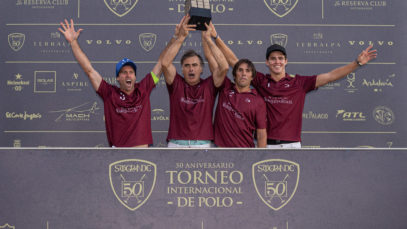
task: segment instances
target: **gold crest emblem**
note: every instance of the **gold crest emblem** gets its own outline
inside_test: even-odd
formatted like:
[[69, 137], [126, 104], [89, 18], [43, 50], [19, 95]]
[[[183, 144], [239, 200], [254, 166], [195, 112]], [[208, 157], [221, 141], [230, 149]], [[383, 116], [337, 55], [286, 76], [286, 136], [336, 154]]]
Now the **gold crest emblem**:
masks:
[[144, 50], [148, 52], [152, 50], [155, 45], [156, 40], [157, 36], [156, 34], [152, 33], [143, 33], [139, 35], [139, 41], [141, 46]]
[[273, 34], [270, 36], [271, 44], [277, 44], [281, 46], [286, 47], [288, 40], [288, 35], [279, 33], [277, 34]]
[[252, 167], [252, 176], [254, 185], [257, 193], [261, 200], [268, 206], [272, 209], [276, 211], [287, 205], [294, 195], [296, 191], [298, 186], [300, 173], [300, 169], [299, 164], [291, 161], [280, 159], [269, 159], [271, 160], [266, 160], [255, 163]]
[[13, 33], [8, 35], [8, 41], [9, 45], [14, 51], [18, 51], [23, 47], [25, 40], [25, 34], [19, 33]]
[[15, 229], [15, 226], [12, 226], [7, 223], [5, 225], [1, 226], [0, 225], [0, 229]]
[[135, 7], [138, 2], [138, 0], [104, 0], [105, 3], [109, 10], [111, 11], [118, 16], [121, 17], [125, 16], [127, 14]]
[[264, 2], [271, 12], [272, 12], [279, 17], [284, 17], [294, 9], [298, 2], [298, 0], [264, 0]]
[[156, 181], [156, 164], [148, 161], [135, 159], [126, 159], [128, 160], [123, 160], [112, 163], [109, 166], [109, 175], [111, 187], [115, 196], [123, 206], [132, 211], [134, 211], [143, 205], [147, 201], [151, 194], [154, 188]]

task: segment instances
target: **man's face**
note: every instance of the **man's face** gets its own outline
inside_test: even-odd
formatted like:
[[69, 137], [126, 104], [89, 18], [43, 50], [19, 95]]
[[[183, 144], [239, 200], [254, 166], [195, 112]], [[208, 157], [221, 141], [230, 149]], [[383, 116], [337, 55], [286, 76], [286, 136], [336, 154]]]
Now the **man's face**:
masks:
[[266, 65], [267, 65], [270, 71], [270, 73], [275, 74], [285, 74], [285, 67], [287, 63], [287, 60], [282, 52], [278, 51], [275, 51], [271, 53], [266, 61]]
[[130, 93], [134, 90], [134, 86], [136, 82], [136, 76], [133, 67], [126, 65], [121, 68], [121, 69], [118, 76], [117, 77], [117, 81], [119, 82], [120, 86], [120, 88], [123, 92]]
[[251, 69], [249, 67], [247, 63], [241, 63], [239, 67], [238, 67], [236, 71], [235, 82], [238, 87], [244, 89], [242, 88], [248, 89], [246, 88], [250, 88], [250, 84], [253, 78], [253, 73]]
[[182, 72], [185, 80], [188, 84], [192, 86], [198, 84], [200, 80], [200, 76], [201, 76], [203, 70], [201, 65], [200, 60], [197, 56], [194, 56], [186, 58], [182, 64]]

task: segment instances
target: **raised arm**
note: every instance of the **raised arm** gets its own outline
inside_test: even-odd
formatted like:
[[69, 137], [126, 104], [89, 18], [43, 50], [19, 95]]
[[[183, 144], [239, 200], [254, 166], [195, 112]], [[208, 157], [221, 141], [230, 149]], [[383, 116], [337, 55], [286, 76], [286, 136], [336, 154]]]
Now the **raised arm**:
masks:
[[211, 22], [210, 27], [212, 28], [211, 33], [211, 35], [214, 39], [217, 46], [221, 51], [225, 57], [229, 65], [229, 66], [233, 68], [234, 66], [238, 61], [239, 60], [234, 53], [224, 42], [219, 36], [213, 24]]
[[377, 55], [377, 50], [371, 50], [373, 46], [371, 45], [368, 47], [359, 54], [355, 61], [352, 62], [344, 66], [339, 67], [327, 73], [325, 73], [317, 75], [316, 83], [315, 87], [320, 87], [325, 85], [329, 83], [340, 79], [344, 77], [357, 69], [357, 68], [366, 64], [373, 59], [375, 59]]
[[92, 66], [88, 58], [85, 53], [81, 49], [77, 40], [80, 34], [80, 32], [84, 29], [80, 29], [76, 32], [74, 28], [74, 23], [72, 19], [71, 18], [70, 24], [65, 18], [65, 24], [62, 22], [60, 22], [62, 29], [60, 28], [57, 29], [64, 35], [66, 40], [70, 43], [73, 53], [77, 61], [80, 65], [89, 79], [94, 89], [97, 91], [102, 81], [102, 77], [100, 75]]
[[173, 66], [173, 61], [175, 57], [178, 53], [184, 41], [188, 35], [190, 30], [194, 32], [196, 25], [188, 25], [189, 15], [183, 17], [179, 24], [176, 27], [175, 32], [173, 37], [167, 46], [167, 49], [163, 55], [161, 61], [162, 65], [162, 69], [167, 84], [171, 85], [173, 83], [176, 73], [176, 69], [174, 65]]
[[[225, 57], [221, 51], [212, 40], [211, 35], [213, 27], [214, 26], [209, 26], [205, 23], [207, 30], [202, 32], [202, 40], [205, 56], [207, 58], [211, 72], [213, 76], [214, 85], [217, 87], [221, 86], [227, 73], [228, 69], [229, 68], [228, 63]], [[212, 24], [211, 22], [210, 25]]]
[[168, 43], [162, 52], [161, 52], [158, 60], [157, 63], [152, 70], [152, 71], [158, 78], [160, 74], [161, 76], [162, 70], [162, 61], [164, 57], [168, 51], [169, 47], [176, 41], [176, 37], [180, 36], [179, 35], [180, 29], [180, 24], [176, 25], [176, 26], [174, 35]]

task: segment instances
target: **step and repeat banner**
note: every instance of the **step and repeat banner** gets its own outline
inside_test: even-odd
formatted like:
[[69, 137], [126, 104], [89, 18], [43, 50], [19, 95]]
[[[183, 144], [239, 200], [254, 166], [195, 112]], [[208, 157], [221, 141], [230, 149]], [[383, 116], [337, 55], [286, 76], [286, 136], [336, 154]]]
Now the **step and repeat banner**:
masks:
[[95, 228], [103, 229], [120, 228], [161, 229], [222, 229], [226, 228], [247, 229], [251, 228], [266, 229], [287, 229], [310, 228], [316, 229], [371, 228], [405, 229], [407, 225], [406, 196], [407, 191], [406, 168], [407, 153], [406, 149], [312, 150], [277, 150], [273, 151], [232, 149], [190, 150], [153, 149], [136, 150], [132, 149], [91, 148], [87, 149], [44, 149], [32, 148], [22, 149], [4, 149], [0, 150], [0, 228], [13, 229], [49, 229], [72, 228], [84, 229]]
[[[285, 46], [288, 52], [287, 73], [294, 74], [311, 75], [326, 72], [353, 61], [361, 51], [371, 44], [378, 50], [379, 57], [370, 64], [359, 69], [339, 81], [331, 83], [308, 95], [303, 114], [303, 147], [406, 147], [406, 98], [404, 89], [406, 68], [406, 14], [407, 2], [399, 0], [370, 0], [366, 1], [322, 0], [309, 1], [301, 0], [210, 0], [213, 21], [220, 36], [240, 58], [250, 58], [260, 72], [266, 72], [265, 51], [270, 44], [277, 43]], [[1, 104], [0, 109], [0, 147], [99, 147], [108, 146], [105, 131], [102, 100], [95, 93], [86, 76], [74, 58], [69, 45], [57, 29], [64, 19], [74, 19], [77, 29], [84, 29], [79, 38], [79, 43], [97, 71], [111, 84], [115, 84], [115, 63], [124, 57], [134, 60], [138, 64], [137, 80], [142, 79], [154, 66], [160, 53], [172, 36], [176, 25], [184, 14], [184, 0], [2, 0], [0, 12], [0, 66], [1, 70], [0, 87]], [[163, 77], [151, 95], [152, 123], [154, 146], [160, 147], [166, 146], [166, 138], [169, 122], [169, 100]], [[193, 49], [202, 54], [200, 32], [191, 32], [180, 52]], [[180, 71], [179, 54], [176, 58], [176, 66]], [[210, 74], [206, 65], [204, 77]]]

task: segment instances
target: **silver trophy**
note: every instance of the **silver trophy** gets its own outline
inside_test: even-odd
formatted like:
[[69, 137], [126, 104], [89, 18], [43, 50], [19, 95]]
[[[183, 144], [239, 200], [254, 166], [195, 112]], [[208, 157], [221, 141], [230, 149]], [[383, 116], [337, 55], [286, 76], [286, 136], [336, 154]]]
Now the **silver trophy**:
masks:
[[191, 18], [190, 19], [188, 24], [195, 24], [197, 30], [206, 30], [205, 23], [209, 24], [211, 20], [211, 9], [210, 5], [209, 0], [185, 0], [185, 14], [189, 14]]

